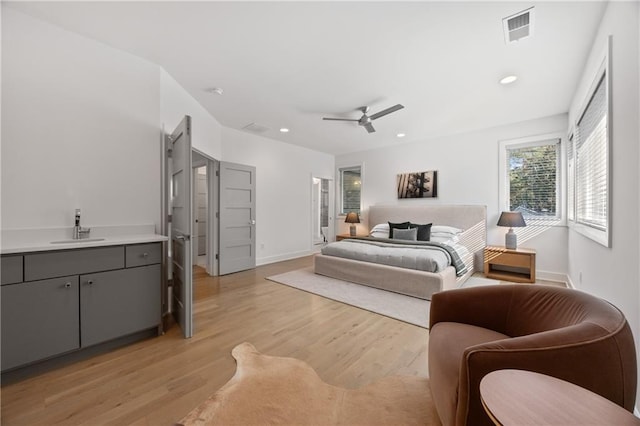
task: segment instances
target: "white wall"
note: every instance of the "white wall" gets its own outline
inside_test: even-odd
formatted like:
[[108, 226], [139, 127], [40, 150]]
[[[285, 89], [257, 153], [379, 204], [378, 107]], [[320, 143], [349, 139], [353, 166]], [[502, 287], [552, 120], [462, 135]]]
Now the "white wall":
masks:
[[164, 131], [170, 134], [180, 122], [185, 115], [190, 115], [192, 119], [192, 147], [214, 159], [220, 159], [222, 150], [221, 131], [222, 126], [181, 86], [162, 68], [160, 72], [161, 113], [161, 122], [164, 127]]
[[333, 177], [334, 167], [334, 159], [332, 155], [326, 154], [241, 131], [223, 127], [222, 132], [222, 157], [223, 161], [256, 166], [256, 197], [257, 211], [256, 221], [257, 265], [309, 254], [311, 249], [311, 204], [312, 176]]
[[[506, 229], [495, 226], [500, 213], [498, 183], [499, 174], [498, 165], [499, 141], [558, 132], [566, 134], [567, 116], [563, 114], [545, 118], [462, 134], [338, 156], [336, 160], [336, 167], [364, 164], [362, 195], [362, 201], [365, 211], [370, 205], [379, 204], [390, 205], [441, 204], [478, 204], [487, 206], [488, 244], [503, 245]], [[548, 228], [539, 235], [527, 241], [518, 240], [520, 246], [537, 249], [537, 269], [539, 274], [567, 274], [567, 229], [563, 226]], [[412, 199], [398, 200], [395, 186], [397, 173], [438, 170], [438, 199]], [[338, 232], [347, 232], [347, 226], [337, 219]], [[363, 215], [366, 221], [366, 210]]]
[[81, 208], [83, 226], [102, 225], [160, 223], [160, 194], [159, 67], [144, 60], [27, 16], [2, 6], [2, 180], [2, 229], [73, 226], [74, 208]]
[[311, 176], [333, 177], [334, 161], [332, 156], [223, 127], [162, 68], [137, 57], [4, 7], [2, 11], [2, 168], [2, 229], [57, 227], [72, 227], [74, 208], [82, 208], [84, 226], [151, 223], [160, 224], [160, 150], [161, 128], [170, 133], [186, 113], [193, 118], [192, 139], [194, 148], [215, 159], [253, 165], [257, 167], [257, 260], [259, 264], [309, 254], [311, 247]]
[[570, 111], [570, 120], [574, 120], [585, 98], [600, 63], [608, 35], [613, 34], [611, 74], [613, 78], [612, 97], [613, 105], [610, 117], [613, 130], [612, 145], [612, 205], [610, 210], [612, 215], [612, 248], [607, 248], [570, 229], [569, 236], [569, 275], [577, 288], [599, 296], [611, 302], [624, 312], [634, 332], [636, 346], [640, 360], [640, 272], [637, 267], [640, 257], [640, 248], [638, 244], [640, 238], [639, 223], [640, 213], [638, 188], [640, 183], [640, 177], [638, 171], [640, 130], [637, 123], [640, 115], [639, 100], [639, 6], [639, 2], [609, 2], [602, 21]]

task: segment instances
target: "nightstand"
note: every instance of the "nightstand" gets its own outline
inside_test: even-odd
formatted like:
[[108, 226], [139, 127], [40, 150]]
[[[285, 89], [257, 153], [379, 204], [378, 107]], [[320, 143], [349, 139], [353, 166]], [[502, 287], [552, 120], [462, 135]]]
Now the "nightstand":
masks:
[[[349, 233], [344, 233], [346, 234], [337, 234], [336, 237], [336, 241], [340, 241], [344, 239], [353, 238]], [[363, 237], [367, 235], [365, 235], [357, 235], [354, 237]]]
[[535, 283], [535, 260], [536, 254], [535, 250], [520, 248], [514, 250], [495, 246], [487, 246], [484, 250], [484, 273], [486, 277], [496, 279], [515, 282], [528, 283]]

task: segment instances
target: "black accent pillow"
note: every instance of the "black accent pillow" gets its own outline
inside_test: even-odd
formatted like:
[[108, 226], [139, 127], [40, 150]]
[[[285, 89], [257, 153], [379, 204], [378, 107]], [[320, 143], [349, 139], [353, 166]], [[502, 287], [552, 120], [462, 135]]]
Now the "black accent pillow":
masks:
[[410, 223], [409, 228], [416, 228], [418, 229], [417, 234], [417, 240], [420, 241], [430, 241], [430, 239], [432, 223], [422, 225], [420, 224], [416, 224]]
[[396, 229], [409, 229], [410, 222], [406, 222], [398, 223], [394, 223], [388, 222], [389, 226], [389, 238], [391, 239], [395, 238], [393, 236], [393, 230]]

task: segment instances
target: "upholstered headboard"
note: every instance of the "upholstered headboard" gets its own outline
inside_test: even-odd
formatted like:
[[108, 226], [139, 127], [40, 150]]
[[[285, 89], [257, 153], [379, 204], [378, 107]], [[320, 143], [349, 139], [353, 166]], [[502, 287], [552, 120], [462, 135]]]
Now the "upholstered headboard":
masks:
[[422, 224], [431, 223], [435, 225], [445, 225], [454, 226], [466, 230], [472, 228], [481, 222], [486, 225], [486, 206], [478, 205], [432, 205], [410, 206], [379, 206], [375, 205], [369, 207], [368, 214], [368, 225], [370, 229], [377, 224], [389, 222], [402, 222], [409, 221]]
[[426, 205], [404, 206], [391, 206], [375, 205], [369, 207], [367, 224], [370, 230], [374, 225], [390, 222], [403, 222], [408, 221], [421, 224], [447, 225], [456, 227], [464, 230], [460, 237], [460, 243], [466, 246], [473, 255], [468, 261], [463, 259], [468, 266], [472, 262], [474, 271], [482, 271], [483, 265], [483, 252], [486, 245], [486, 206], [480, 205]]

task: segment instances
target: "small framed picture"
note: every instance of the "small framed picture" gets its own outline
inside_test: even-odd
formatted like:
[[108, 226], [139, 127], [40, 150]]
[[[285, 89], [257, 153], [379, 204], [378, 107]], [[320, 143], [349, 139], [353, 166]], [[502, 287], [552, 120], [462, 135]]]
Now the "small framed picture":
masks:
[[426, 171], [422, 172], [399, 174], [397, 176], [397, 190], [398, 198], [437, 198], [437, 171]]

